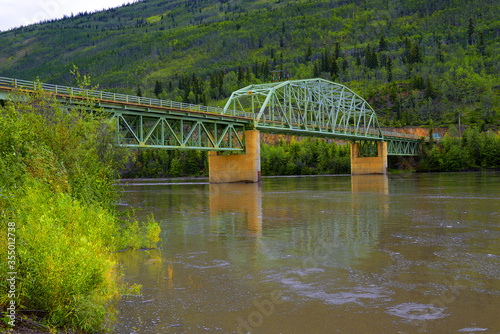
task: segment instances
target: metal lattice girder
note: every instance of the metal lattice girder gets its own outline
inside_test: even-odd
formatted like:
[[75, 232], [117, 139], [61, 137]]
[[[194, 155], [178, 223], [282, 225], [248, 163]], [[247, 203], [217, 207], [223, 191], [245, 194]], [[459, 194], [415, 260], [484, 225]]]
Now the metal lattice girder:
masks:
[[270, 132], [301, 135], [312, 135], [318, 137], [331, 137], [354, 140], [359, 139], [383, 140], [383, 134], [380, 128], [375, 111], [365, 100], [343, 85], [322, 79], [308, 79], [253, 85], [248, 86], [237, 91], [233, 92], [225, 107], [228, 114], [234, 111], [251, 113], [254, 123], [254, 127], [263, 132]]
[[420, 146], [420, 140], [411, 140], [407, 138], [393, 137], [384, 137], [387, 142], [387, 149], [388, 155], [409, 156], [413, 156], [418, 155], [419, 150]]
[[148, 114], [129, 112], [116, 112], [114, 119], [116, 123], [118, 136], [117, 140], [120, 145], [127, 147], [143, 147], [173, 149], [186, 149], [220, 151], [244, 151], [245, 147], [245, 141], [244, 137], [245, 125], [231, 122], [203, 118], [174, 116], [172, 115]]
[[99, 108], [114, 114], [118, 133], [118, 144], [128, 147], [144, 147], [174, 149], [187, 149], [217, 151], [245, 151], [245, 145], [244, 133], [251, 120], [239, 117], [229, 117], [210, 113], [170, 109], [171, 108], [152, 108], [139, 105], [122, 105], [115, 103], [109, 103], [99, 102]]

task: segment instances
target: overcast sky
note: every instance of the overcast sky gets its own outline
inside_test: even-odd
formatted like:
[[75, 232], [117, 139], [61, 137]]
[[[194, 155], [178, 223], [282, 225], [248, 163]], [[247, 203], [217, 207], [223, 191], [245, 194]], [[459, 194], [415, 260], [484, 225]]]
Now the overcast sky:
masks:
[[123, 3], [136, 2], [131, 0], [0, 0], [0, 31], [5, 31], [22, 25], [24, 26], [46, 20], [58, 18], [62, 18], [64, 15], [71, 16], [71, 13], [76, 14], [87, 11], [89, 12], [121, 6]]

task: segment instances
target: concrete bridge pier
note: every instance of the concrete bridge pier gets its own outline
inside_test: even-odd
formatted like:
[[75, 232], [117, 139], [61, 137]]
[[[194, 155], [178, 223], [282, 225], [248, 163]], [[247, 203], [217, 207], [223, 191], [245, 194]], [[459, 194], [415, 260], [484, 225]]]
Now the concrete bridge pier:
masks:
[[245, 142], [246, 150], [245, 154], [236, 154], [224, 155], [219, 152], [211, 151], [209, 153], [209, 183], [216, 183], [246, 182], [251, 183], [259, 182], [261, 178], [260, 147], [260, 132], [257, 130], [247, 130], [245, 133]]
[[379, 141], [377, 143], [377, 147], [378, 153], [377, 157], [359, 157], [359, 143], [355, 142], [351, 143], [351, 175], [376, 174], [387, 174], [387, 142]]

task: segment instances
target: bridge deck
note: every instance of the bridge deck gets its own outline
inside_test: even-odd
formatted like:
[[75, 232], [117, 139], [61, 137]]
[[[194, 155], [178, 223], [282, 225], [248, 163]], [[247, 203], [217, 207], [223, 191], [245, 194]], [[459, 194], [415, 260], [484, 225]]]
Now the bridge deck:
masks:
[[26, 92], [32, 92], [39, 89], [49, 92], [71, 104], [81, 104], [89, 99], [98, 107], [113, 113], [118, 121], [119, 142], [123, 145], [131, 147], [156, 147], [176, 149], [191, 149], [244, 151], [244, 129], [253, 127], [263, 132], [353, 140], [387, 141], [389, 155], [415, 155], [420, 137], [396, 132], [376, 131], [357, 126], [338, 126], [334, 128], [319, 124], [312, 126], [306, 124], [300, 125], [295, 122], [289, 123], [289, 127], [280, 127], [275, 120], [266, 119], [254, 120], [256, 113], [186, 103], [93, 90], [8, 78], [0, 77], [0, 91], [9, 93], [16, 89]]

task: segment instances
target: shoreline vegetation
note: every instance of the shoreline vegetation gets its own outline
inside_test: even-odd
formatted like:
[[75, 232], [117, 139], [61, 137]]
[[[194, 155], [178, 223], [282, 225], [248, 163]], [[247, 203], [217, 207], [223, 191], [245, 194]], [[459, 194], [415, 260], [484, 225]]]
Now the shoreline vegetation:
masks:
[[[437, 144], [432, 140], [426, 141], [422, 138], [421, 149], [418, 156], [412, 157], [402, 157], [392, 156], [388, 157], [389, 172], [399, 173], [404, 172], [442, 172], [475, 171], [486, 169], [500, 169], [500, 132], [480, 132], [479, 127], [467, 127], [461, 135], [453, 125]], [[262, 176], [320, 175], [343, 174], [350, 174], [350, 147], [348, 143], [328, 142], [324, 140], [306, 138], [298, 141], [293, 139], [288, 143], [281, 138], [274, 145], [261, 142], [261, 168]], [[122, 179], [131, 179], [199, 177], [208, 177], [208, 157], [205, 152], [191, 151], [180, 152], [157, 149], [134, 150], [121, 172]], [[429, 139], [433, 136], [430, 130]]]
[[91, 100], [78, 109], [69, 109], [44, 92], [38, 91], [31, 96], [15, 92], [11, 97], [11, 102], [0, 109], [0, 190], [1, 276], [12, 280], [2, 279], [0, 298], [2, 312], [0, 328], [7, 330], [14, 324], [14, 330], [30, 332], [32, 327], [44, 331], [57, 329], [81, 332], [108, 332], [116, 314], [115, 303], [123, 295], [140, 293], [140, 286], [126, 287], [121, 280], [121, 272], [117, 262], [115, 252], [122, 249], [154, 248], [159, 240], [160, 226], [152, 216], [143, 224], [115, 210], [120, 190], [114, 183], [126, 151], [114, 145], [111, 127], [99, 112], [87, 113], [87, 107], [93, 105]]

